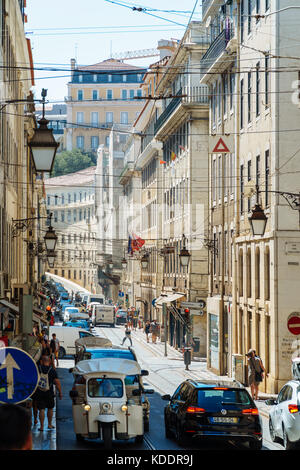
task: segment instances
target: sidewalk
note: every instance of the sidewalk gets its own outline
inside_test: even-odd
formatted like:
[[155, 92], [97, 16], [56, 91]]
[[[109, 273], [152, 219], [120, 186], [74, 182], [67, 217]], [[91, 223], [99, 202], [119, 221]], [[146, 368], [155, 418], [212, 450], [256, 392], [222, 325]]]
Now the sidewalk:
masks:
[[[147, 347], [152, 349], [154, 352], [159, 353], [163, 358], [165, 355], [165, 343], [158, 339], [155, 345], [151, 341], [151, 335], [149, 335], [149, 343], [147, 343], [145, 334], [142, 329], [138, 330], [132, 332], [132, 339], [134, 340], [135, 338], [140, 342], [147, 344]], [[272, 398], [276, 398], [278, 395], [267, 394], [259, 391], [259, 399], [255, 401], [261, 415], [268, 418], [270, 406], [265, 404], [265, 400]], [[183, 369], [185, 367], [183, 359], [183, 354], [178, 350], [168, 344], [167, 345], [167, 355], [168, 359], [182, 361], [183, 365]], [[206, 358], [198, 357], [194, 359], [189, 367], [191, 368], [195, 365], [200, 363], [206, 363]], [[210, 371], [209, 372], [210, 378], [223, 379], [219, 376]], [[250, 387], [246, 387], [246, 388], [251, 395]], [[203, 379], [207, 379], [209, 377], [202, 377]], [[222, 378], [228, 378], [227, 376]]]

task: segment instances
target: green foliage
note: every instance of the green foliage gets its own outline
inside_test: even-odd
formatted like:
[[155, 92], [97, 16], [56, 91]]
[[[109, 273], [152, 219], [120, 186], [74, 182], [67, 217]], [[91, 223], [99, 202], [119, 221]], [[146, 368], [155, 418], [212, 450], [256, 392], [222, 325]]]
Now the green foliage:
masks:
[[63, 151], [56, 154], [55, 160], [52, 172], [50, 177], [54, 177], [74, 173], [83, 169], [96, 165], [96, 155], [89, 153], [85, 153], [78, 149], [75, 149], [71, 151]]

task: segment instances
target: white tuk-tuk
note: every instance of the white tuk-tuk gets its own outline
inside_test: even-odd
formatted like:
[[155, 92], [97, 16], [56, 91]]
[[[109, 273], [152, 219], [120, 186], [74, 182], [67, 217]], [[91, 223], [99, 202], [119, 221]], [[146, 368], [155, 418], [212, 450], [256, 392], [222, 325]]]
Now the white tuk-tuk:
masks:
[[[79, 361], [72, 370], [75, 380], [73, 388], [71, 392], [74, 428], [77, 440], [85, 438], [94, 439], [99, 438], [104, 441], [104, 447], [108, 449], [112, 447], [112, 440], [127, 440], [133, 438], [138, 442], [143, 442], [144, 430], [143, 407], [141, 399], [142, 392], [141, 387], [134, 385], [126, 385], [125, 376], [141, 375], [140, 365], [134, 360], [114, 358], [102, 358]], [[144, 393], [153, 393], [153, 389], [144, 391]]]

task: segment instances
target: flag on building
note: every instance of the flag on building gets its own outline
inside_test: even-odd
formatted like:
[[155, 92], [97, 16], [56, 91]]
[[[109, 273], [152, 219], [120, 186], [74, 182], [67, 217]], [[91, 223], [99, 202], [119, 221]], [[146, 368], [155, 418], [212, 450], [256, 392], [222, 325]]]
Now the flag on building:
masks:
[[139, 251], [145, 243], [145, 239], [144, 241], [141, 237], [139, 237], [133, 233], [131, 237], [129, 234], [128, 243], [128, 254], [130, 254], [132, 255], [134, 251]]
[[176, 159], [176, 155], [174, 151], [172, 151], [171, 154], [171, 161], [174, 161]]
[[160, 160], [160, 164], [166, 164], [167, 162], [163, 160]]

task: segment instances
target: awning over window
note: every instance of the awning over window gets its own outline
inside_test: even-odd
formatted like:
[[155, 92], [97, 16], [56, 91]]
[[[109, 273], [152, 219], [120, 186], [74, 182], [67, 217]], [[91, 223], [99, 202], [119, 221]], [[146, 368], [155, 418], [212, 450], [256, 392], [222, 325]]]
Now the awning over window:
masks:
[[157, 298], [155, 302], [155, 307], [162, 307], [162, 304], [165, 303], [168, 305], [170, 305], [170, 303], [175, 301], [186, 296], [182, 293], [173, 293], [175, 294], [166, 295], [162, 295]]

